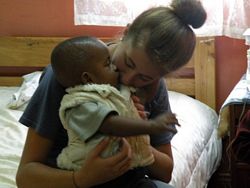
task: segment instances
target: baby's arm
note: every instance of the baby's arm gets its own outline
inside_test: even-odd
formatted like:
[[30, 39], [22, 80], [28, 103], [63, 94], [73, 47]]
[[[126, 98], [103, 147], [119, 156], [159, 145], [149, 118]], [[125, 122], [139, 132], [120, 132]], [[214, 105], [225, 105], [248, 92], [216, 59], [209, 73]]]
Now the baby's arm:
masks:
[[119, 116], [117, 112], [110, 109], [100, 103], [86, 102], [86, 103], [79, 105], [76, 107], [66, 111], [65, 116], [65, 121], [67, 121], [68, 129], [72, 129], [83, 141], [85, 141], [92, 137], [98, 131], [105, 134], [109, 135], [118, 136], [133, 136], [145, 134], [156, 134], [161, 133], [164, 131], [170, 131], [175, 132], [175, 130], [172, 130], [170, 124], [178, 124], [178, 120], [176, 118], [174, 114], [170, 113], [163, 114], [155, 119], [147, 120], [138, 119]]
[[131, 136], [145, 134], [159, 134], [165, 131], [177, 132], [168, 125], [174, 124], [179, 125], [178, 121], [175, 115], [176, 114], [169, 113], [165, 113], [151, 120], [134, 119], [126, 117], [118, 116], [120, 115], [109, 114], [104, 120], [101, 126], [100, 127], [100, 131], [103, 133], [116, 136]]

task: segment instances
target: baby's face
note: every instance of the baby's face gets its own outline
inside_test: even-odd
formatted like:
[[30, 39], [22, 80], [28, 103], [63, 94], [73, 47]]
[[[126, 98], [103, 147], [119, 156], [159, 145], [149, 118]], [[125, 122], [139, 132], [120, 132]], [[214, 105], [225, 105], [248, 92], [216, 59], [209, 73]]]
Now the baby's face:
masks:
[[118, 72], [116, 72], [111, 63], [110, 56], [108, 49], [104, 50], [100, 50], [96, 51], [94, 66], [93, 72], [94, 76], [94, 82], [97, 84], [109, 84], [115, 87], [118, 85]]

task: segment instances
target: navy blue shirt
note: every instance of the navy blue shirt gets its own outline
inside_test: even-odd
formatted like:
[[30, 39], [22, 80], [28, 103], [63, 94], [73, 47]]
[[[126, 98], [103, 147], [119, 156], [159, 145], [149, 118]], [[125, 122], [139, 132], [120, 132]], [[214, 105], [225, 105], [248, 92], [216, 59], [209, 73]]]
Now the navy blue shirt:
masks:
[[[55, 78], [51, 65], [49, 65], [46, 69], [37, 89], [31, 99], [27, 107], [24, 112], [19, 121], [26, 126], [32, 128], [40, 135], [44, 137], [52, 140], [54, 144], [49, 154], [47, 164], [51, 166], [56, 167], [56, 159], [58, 155], [61, 151], [67, 144], [68, 139], [66, 130], [63, 127], [60, 121], [59, 116], [59, 109], [61, 100], [65, 93], [65, 89], [59, 84]], [[162, 79], [160, 82], [157, 93], [151, 102], [145, 105], [145, 110], [150, 112], [149, 118], [153, 118], [162, 113], [167, 111], [171, 111], [170, 108], [168, 96], [164, 80]], [[169, 132], [163, 134], [155, 136], [151, 136], [151, 142], [152, 146], [157, 146], [163, 144], [169, 143], [174, 135], [173, 133]]]

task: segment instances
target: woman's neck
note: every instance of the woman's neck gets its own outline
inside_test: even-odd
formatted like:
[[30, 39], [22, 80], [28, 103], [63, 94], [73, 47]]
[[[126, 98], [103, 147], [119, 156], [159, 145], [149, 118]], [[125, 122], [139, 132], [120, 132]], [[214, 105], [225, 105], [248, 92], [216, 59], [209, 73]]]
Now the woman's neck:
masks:
[[138, 88], [136, 91], [136, 95], [138, 95], [138, 96], [141, 100], [144, 105], [146, 102], [150, 102], [153, 99], [157, 92], [159, 84], [159, 80], [157, 80], [152, 83], [148, 85], [141, 88]]

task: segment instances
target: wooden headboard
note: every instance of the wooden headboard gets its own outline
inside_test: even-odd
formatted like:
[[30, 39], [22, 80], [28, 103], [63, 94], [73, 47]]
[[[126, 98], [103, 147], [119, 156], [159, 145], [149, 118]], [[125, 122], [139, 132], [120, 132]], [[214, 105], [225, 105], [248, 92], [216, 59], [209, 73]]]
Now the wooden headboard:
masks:
[[[44, 67], [50, 63], [50, 54], [55, 45], [59, 42], [66, 39], [65, 37], [0, 37], [0, 86], [16, 86], [21, 84], [22, 80], [22, 76], [31, 72], [38, 70], [43, 70]], [[166, 78], [168, 87], [171, 90], [180, 92], [192, 96], [197, 99], [215, 109], [216, 109], [215, 92], [215, 61], [214, 38], [197, 38], [197, 42], [194, 54], [189, 63], [170, 77]], [[100, 38], [106, 42], [111, 40], [111, 38]]]

